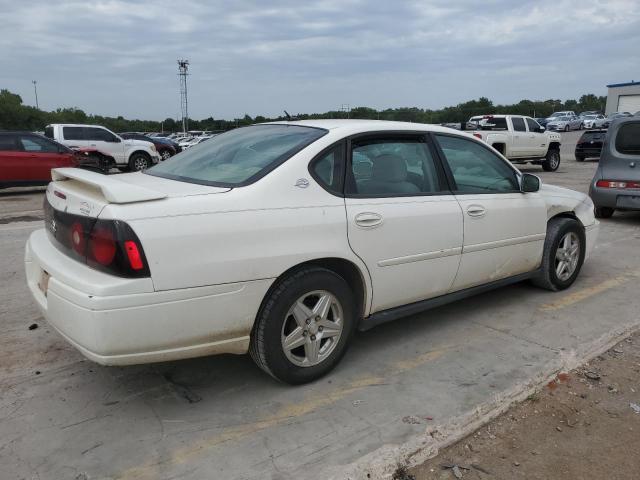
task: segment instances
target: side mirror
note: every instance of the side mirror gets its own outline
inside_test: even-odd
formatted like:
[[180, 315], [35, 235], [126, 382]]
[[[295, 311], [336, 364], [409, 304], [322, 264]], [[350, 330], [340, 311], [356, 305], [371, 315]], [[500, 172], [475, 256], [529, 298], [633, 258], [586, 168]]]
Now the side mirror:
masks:
[[541, 183], [540, 179], [536, 176], [528, 173], [523, 173], [521, 180], [521, 191], [524, 193], [530, 193], [539, 191]]
[[546, 130], [547, 129], [543, 126], [540, 126], [538, 129], [538, 133], [544, 133]]
[[114, 136], [112, 140], [113, 143], [120, 143], [122, 141], [119, 137], [115, 136]]

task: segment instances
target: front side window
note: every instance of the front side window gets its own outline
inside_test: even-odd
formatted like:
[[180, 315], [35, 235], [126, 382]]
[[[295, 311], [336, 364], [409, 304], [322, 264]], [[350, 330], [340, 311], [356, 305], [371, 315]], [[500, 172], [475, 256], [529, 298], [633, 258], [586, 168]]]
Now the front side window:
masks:
[[17, 140], [16, 136], [12, 135], [0, 135], [0, 151], [18, 151], [22, 149], [18, 147], [16, 140]]
[[214, 186], [233, 187], [246, 185], [257, 180], [300, 151], [326, 134], [328, 130], [297, 125], [269, 124], [238, 128], [214, 137], [191, 148], [145, 171], [146, 174], [187, 182]]
[[400, 137], [396, 138], [372, 138], [352, 141], [351, 164], [348, 170], [347, 193], [362, 196], [402, 196], [435, 193], [442, 191], [441, 185], [434, 160], [428, 145], [419, 138]]
[[624, 123], [619, 129], [616, 138], [615, 145], [617, 151], [623, 154], [634, 155], [640, 155], [640, 122]]
[[515, 171], [500, 158], [487, 148], [477, 142], [465, 138], [442, 135], [435, 135], [455, 181], [457, 192], [466, 193], [499, 193], [519, 191], [519, 187]]
[[523, 118], [518, 117], [514, 117], [510, 120], [512, 120], [513, 127], [515, 131], [519, 131], [522, 132], [526, 131], [525, 122]]
[[526, 118], [526, 121], [528, 126], [529, 132], [538, 132], [540, 127], [540, 126], [537, 122], [530, 118]]
[[85, 130], [86, 139], [91, 141], [95, 141], [114, 142], [116, 138], [113, 134], [108, 131], [101, 128], [87, 127]]
[[58, 150], [56, 146], [50, 142], [40, 138], [29, 136], [23, 136], [19, 138], [24, 151], [30, 152], [53, 153]]
[[63, 135], [66, 140], [84, 140], [85, 138], [84, 133], [84, 129], [81, 127], [63, 127]]

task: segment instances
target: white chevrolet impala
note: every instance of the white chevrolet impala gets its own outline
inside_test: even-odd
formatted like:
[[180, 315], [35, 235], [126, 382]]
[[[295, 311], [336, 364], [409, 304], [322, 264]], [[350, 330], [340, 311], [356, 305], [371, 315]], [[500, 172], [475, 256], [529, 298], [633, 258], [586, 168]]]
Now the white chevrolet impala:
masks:
[[221, 353], [250, 353], [258, 365], [274, 377], [291, 384], [311, 381], [333, 369], [345, 352], [353, 332], [517, 281], [528, 280], [548, 290], [563, 290], [573, 283], [599, 232], [591, 200], [584, 194], [544, 184], [534, 175], [522, 174], [493, 149], [470, 135], [436, 126], [381, 121], [325, 120], [260, 124], [224, 133], [144, 172], [108, 176], [78, 169], [56, 169], [45, 194], [45, 229], [33, 232], [26, 245], [25, 264], [30, 291], [50, 324], [89, 359], [108, 366], [172, 360]]

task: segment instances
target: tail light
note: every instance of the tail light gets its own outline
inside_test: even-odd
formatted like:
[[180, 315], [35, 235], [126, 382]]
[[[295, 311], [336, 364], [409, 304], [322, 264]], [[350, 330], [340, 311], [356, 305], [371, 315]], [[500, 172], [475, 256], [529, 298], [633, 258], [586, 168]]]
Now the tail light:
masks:
[[596, 186], [602, 188], [630, 189], [640, 189], [640, 182], [630, 181], [624, 181], [604, 180], [600, 180], [596, 182]]
[[71, 257], [95, 269], [118, 276], [132, 278], [147, 277], [151, 276], [142, 245], [136, 234], [127, 223], [117, 220], [105, 220], [75, 215], [53, 209], [45, 198], [45, 224], [49, 236], [56, 247]]
[[482, 135], [478, 133], [473, 133], [473, 136], [477, 138], [482, 140]]

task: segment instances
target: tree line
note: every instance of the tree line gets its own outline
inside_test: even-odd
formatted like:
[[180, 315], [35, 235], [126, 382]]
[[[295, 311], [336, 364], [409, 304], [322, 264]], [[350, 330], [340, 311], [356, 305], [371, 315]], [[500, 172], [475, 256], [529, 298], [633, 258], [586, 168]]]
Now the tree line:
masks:
[[[475, 115], [504, 113], [526, 115], [534, 117], [546, 117], [554, 111], [571, 110], [578, 112], [590, 110], [604, 111], [606, 97], [592, 94], [584, 94], [578, 100], [572, 99], [566, 100], [552, 99], [540, 101], [525, 100], [509, 105], [496, 104], [484, 97], [437, 110], [414, 107], [391, 108], [382, 110], [365, 107], [358, 107], [348, 110], [335, 110], [322, 113], [304, 114], [295, 114], [296, 119], [344, 118], [389, 120], [422, 123], [455, 123], [464, 121]], [[89, 114], [78, 108], [59, 108], [54, 111], [45, 111], [23, 104], [21, 97], [3, 88], [0, 92], [0, 130], [16, 130], [43, 131], [45, 126], [52, 123], [77, 123], [102, 125], [116, 132], [134, 131], [139, 132], [168, 132], [181, 131], [182, 124], [171, 118], [160, 121], [132, 119], [126, 119], [121, 116], [111, 117]], [[255, 123], [287, 119], [284, 113], [280, 117], [248, 116], [231, 120], [208, 118], [200, 120], [188, 119], [189, 130], [199, 130], [222, 131]]]

